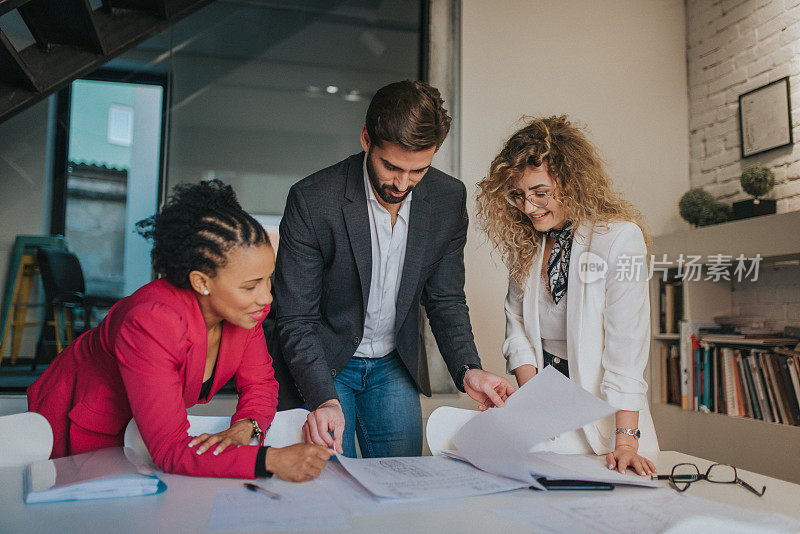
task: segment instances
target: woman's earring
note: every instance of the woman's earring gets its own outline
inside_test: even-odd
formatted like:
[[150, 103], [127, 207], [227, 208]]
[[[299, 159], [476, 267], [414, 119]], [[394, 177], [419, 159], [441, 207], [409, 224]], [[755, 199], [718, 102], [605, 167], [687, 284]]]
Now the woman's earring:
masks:
[[209, 289], [208, 291], [207, 289], [203, 291], [203, 295], [207, 295], [206, 296], [210, 294]]

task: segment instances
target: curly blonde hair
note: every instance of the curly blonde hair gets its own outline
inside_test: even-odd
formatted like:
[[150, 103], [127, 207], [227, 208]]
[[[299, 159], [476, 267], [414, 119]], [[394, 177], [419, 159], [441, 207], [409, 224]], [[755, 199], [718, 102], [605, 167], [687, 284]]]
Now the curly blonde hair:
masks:
[[576, 230], [585, 223], [600, 225], [616, 221], [630, 221], [639, 225], [647, 244], [649, 239], [641, 212], [614, 190], [610, 178], [596, 149], [587, 139], [582, 127], [572, 124], [565, 115], [542, 118], [523, 117], [527, 124], [511, 136], [491, 164], [488, 176], [478, 183], [477, 210], [480, 226], [493, 244], [493, 250], [499, 252], [513, 279], [520, 285], [524, 285], [541, 242], [541, 234], [535, 230], [527, 215], [507, 202], [506, 197], [523, 175], [528, 167], [546, 165], [548, 172], [558, 185], [553, 197], [562, 202], [566, 216]]

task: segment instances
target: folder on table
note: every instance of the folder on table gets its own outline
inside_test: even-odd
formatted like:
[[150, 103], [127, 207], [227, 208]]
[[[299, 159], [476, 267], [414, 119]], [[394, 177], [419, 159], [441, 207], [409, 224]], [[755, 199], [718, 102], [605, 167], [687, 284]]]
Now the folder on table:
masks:
[[114, 447], [56, 459], [34, 462], [26, 468], [24, 476], [24, 499], [27, 504], [149, 495], [163, 492], [167, 487], [138, 455], [130, 448]]

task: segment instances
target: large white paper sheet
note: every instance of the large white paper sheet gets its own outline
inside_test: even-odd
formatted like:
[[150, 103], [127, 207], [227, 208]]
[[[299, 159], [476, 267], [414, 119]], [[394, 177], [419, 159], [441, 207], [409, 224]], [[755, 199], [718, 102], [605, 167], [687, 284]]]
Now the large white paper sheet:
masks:
[[[528, 452], [536, 445], [561, 433], [580, 428], [585, 425], [612, 414], [616, 411], [612, 406], [591, 394], [574, 381], [568, 379], [549, 365], [507, 399], [504, 407], [487, 410], [470, 420], [454, 437], [453, 441], [461, 451], [466, 436], [477, 437], [480, 433], [469, 432], [473, 429], [489, 428], [500, 430], [504, 439], [504, 449], [510, 448], [522, 452]], [[483, 432], [485, 438], [496, 441], [490, 432]]]
[[472, 424], [481, 417], [476, 416], [464, 426], [454, 438], [453, 442], [458, 448], [458, 455], [482, 470], [533, 485], [538, 484], [531, 476], [525, 464], [527, 452], [524, 447], [516, 448], [514, 441], [514, 433], [507, 428], [496, 418], [482, 418], [478, 424]]
[[529, 483], [542, 489], [531, 475], [527, 463], [530, 450], [541, 442], [567, 431], [573, 430], [614, 413], [614, 408], [585, 390], [575, 382], [568, 379], [552, 367], [548, 366], [507, 399], [504, 407], [491, 409], [476, 416], [466, 423], [453, 438], [459, 454], [474, 465], [486, 471]]
[[344, 512], [329, 495], [320, 489], [306, 487], [288, 488], [283, 486], [279, 488], [270, 488], [280, 493], [281, 498], [277, 500], [271, 499], [261, 494], [238, 488], [218, 491], [206, 527], [210, 531], [227, 531], [248, 530], [255, 531], [290, 530], [320, 530], [329, 531], [349, 528], [349, 522]]
[[338, 505], [346, 510], [353, 516], [372, 515], [401, 514], [463, 509], [467, 507], [463, 501], [456, 499], [422, 500], [377, 498], [353, 478], [338, 461], [329, 461], [316, 480], [310, 483], [319, 488], [323, 488], [325, 492], [333, 498]]
[[449, 510], [467, 509], [467, 505], [463, 501], [455, 499], [411, 500], [389, 499], [379, 499], [347, 482], [340, 479], [340, 481], [328, 481], [324, 485], [330, 492], [337, 504], [354, 516], [400, 514], [398, 515]]
[[724, 530], [730, 534], [737, 532], [800, 532], [800, 521], [779, 514], [759, 512], [703, 499], [665, 489], [631, 494], [552, 500], [530, 500], [514, 506], [491, 509], [490, 511], [513, 522], [542, 533], [590, 532], [601, 534], [618, 534], [622, 525], [624, 531], [640, 533], [690, 532], [680, 527], [690, 518], [705, 518], [707, 524], [738, 525], [739, 529]]
[[340, 455], [338, 459], [342, 466], [365, 488], [377, 497], [396, 499], [431, 499], [463, 497], [508, 491], [528, 486], [528, 483], [508, 479], [484, 472], [467, 463], [442, 456], [426, 457], [409, 457], [358, 459], [347, 458]]

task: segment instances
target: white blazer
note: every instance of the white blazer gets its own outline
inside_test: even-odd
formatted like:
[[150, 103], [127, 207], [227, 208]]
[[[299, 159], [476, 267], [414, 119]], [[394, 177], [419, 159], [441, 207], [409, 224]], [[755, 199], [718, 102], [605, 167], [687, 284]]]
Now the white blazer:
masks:
[[[567, 353], [570, 377], [588, 391], [620, 410], [638, 411], [641, 434], [639, 449], [642, 453], [659, 451], [658, 443], [646, 395], [647, 387], [643, 374], [649, 357], [650, 341], [650, 317], [646, 247], [641, 229], [633, 222], [617, 222], [604, 225], [583, 225], [576, 231], [572, 244], [568, 276], [567, 305]], [[502, 348], [509, 373], [523, 364], [532, 364], [538, 369], [543, 369], [543, 356], [538, 314], [539, 281], [543, 258], [544, 240], [542, 235], [542, 243], [533, 261], [531, 272], [523, 288], [511, 279], [505, 304], [506, 324], [506, 338]], [[588, 443], [597, 454], [605, 454], [613, 450], [615, 420], [613, 415], [583, 427]], [[604, 263], [607, 267], [604, 277], [597, 274]]]

